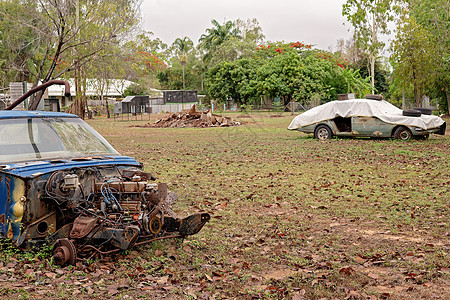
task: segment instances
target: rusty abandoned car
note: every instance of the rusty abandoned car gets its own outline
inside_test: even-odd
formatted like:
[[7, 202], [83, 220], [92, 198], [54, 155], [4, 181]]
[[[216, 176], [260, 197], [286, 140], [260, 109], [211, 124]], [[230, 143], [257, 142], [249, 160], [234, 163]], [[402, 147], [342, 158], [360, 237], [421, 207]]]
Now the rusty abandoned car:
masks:
[[295, 117], [287, 129], [292, 130], [296, 130], [307, 133], [313, 133], [315, 138], [321, 140], [331, 139], [335, 136], [342, 137], [362, 137], [385, 138], [393, 138], [402, 140], [421, 139], [427, 139], [431, 133], [445, 135], [446, 123], [440, 117], [431, 115], [431, 110], [427, 109], [419, 108], [412, 110], [402, 110], [374, 95], [368, 95], [367, 99], [351, 99], [332, 101], [313, 108]]
[[210, 218], [208, 213], [197, 213], [181, 219], [172, 211], [171, 206], [177, 199], [176, 194], [167, 190], [167, 184], [151, 182], [156, 178], [142, 170], [142, 164], [130, 157], [122, 156], [97, 132], [84, 121], [72, 114], [51, 112], [6, 110], [0, 112], [0, 237], [10, 239], [21, 249], [30, 249], [46, 243], [53, 243], [53, 258], [59, 265], [74, 264], [78, 258], [85, 259], [97, 255], [101, 256], [160, 239], [189, 236], [197, 233]]

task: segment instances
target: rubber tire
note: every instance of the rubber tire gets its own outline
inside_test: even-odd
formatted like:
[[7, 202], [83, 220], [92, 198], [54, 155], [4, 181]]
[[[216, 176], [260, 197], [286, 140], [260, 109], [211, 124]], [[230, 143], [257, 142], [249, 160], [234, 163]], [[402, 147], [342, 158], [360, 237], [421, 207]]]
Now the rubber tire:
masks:
[[419, 140], [427, 140], [429, 138], [429, 134], [424, 135], [416, 136], [416, 139]]
[[384, 99], [383, 95], [376, 95], [370, 94], [366, 94], [365, 99], [376, 100], [382, 100]]
[[413, 136], [410, 130], [407, 128], [403, 126], [401, 126], [396, 129], [394, 133], [394, 138], [397, 139], [405, 141], [408, 141], [412, 139], [413, 137]]
[[416, 110], [421, 112], [422, 114], [426, 115], [430, 115], [432, 114], [432, 110], [428, 108], [415, 108], [412, 110]]
[[331, 129], [326, 125], [320, 125], [316, 127], [314, 133], [314, 137], [319, 140], [323, 140], [332, 139], [333, 137], [333, 133]]
[[422, 113], [420, 111], [416, 110], [403, 110], [402, 112], [403, 116], [418, 117], [420, 117]]

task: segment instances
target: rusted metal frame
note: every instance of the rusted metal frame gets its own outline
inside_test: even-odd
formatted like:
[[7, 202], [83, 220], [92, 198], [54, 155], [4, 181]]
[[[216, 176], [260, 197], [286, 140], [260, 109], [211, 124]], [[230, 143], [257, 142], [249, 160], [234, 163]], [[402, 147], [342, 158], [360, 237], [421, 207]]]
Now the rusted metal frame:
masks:
[[155, 241], [164, 239], [175, 238], [179, 238], [183, 237], [182, 235], [178, 234], [179, 235], [165, 236], [159, 237], [149, 240], [135, 243], [134, 246], [138, 246], [141, 245]]
[[[142, 245], [159, 240], [173, 238], [180, 238], [183, 236], [181, 235], [173, 235], [171, 236], [167, 236], [159, 237], [145, 241], [139, 242], [134, 244], [133, 247]], [[94, 246], [90, 245], [86, 245], [80, 250], [82, 251], [88, 248], [92, 249], [99, 253], [103, 255], [107, 255], [113, 253], [121, 251], [121, 249], [115, 249], [108, 251], [102, 251]]]

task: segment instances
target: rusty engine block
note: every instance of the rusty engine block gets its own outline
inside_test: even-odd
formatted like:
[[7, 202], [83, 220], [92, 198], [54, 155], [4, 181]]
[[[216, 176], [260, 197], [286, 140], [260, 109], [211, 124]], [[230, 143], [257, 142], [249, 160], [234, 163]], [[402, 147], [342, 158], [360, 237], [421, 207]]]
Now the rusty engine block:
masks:
[[159, 239], [177, 237], [183, 237], [196, 234], [211, 217], [206, 213], [193, 214], [185, 218], [178, 218], [170, 207], [177, 199], [177, 195], [167, 190], [167, 184], [163, 183], [156, 184], [149, 181], [155, 179], [148, 173], [142, 172], [139, 168], [118, 166], [100, 167], [88, 167], [53, 172], [45, 181], [34, 181], [34, 185], [31, 189], [39, 194], [40, 203], [28, 203], [27, 211], [34, 211], [43, 216], [34, 221], [35, 217], [30, 214], [25, 214], [22, 221], [25, 232], [19, 238], [18, 244], [28, 249], [33, 243], [50, 234], [55, 239], [54, 258], [59, 265], [71, 264], [75, 263], [78, 257], [88, 258], [99, 254], [100, 256], [123, 250]]

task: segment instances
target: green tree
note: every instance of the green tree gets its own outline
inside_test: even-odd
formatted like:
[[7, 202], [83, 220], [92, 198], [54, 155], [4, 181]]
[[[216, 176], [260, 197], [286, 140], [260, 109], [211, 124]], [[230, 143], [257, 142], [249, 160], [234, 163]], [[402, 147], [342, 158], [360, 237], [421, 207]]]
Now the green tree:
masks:
[[193, 48], [193, 43], [191, 39], [187, 37], [183, 37], [185, 38], [178, 38], [174, 41], [173, 46], [177, 49], [179, 53], [178, 54], [182, 68], [182, 70], [183, 90], [185, 90], [185, 66], [188, 60], [187, 52]]
[[393, 51], [392, 58], [396, 63], [394, 72], [397, 78], [400, 78], [402, 83], [401, 85], [405, 90], [412, 83], [414, 90], [415, 106], [422, 107], [422, 97], [425, 93], [426, 87], [432, 84], [435, 79], [434, 62], [436, 56], [433, 37], [419, 24], [418, 24], [413, 16], [404, 15], [400, 18], [396, 38], [393, 44]]
[[119, 78], [123, 78], [143, 85], [146, 89], [155, 88], [160, 88], [160, 83], [158, 79], [158, 74], [166, 69], [167, 65], [167, 61], [170, 57], [169, 53], [170, 51], [166, 44], [157, 38], [153, 38], [153, 33], [149, 32], [144, 32], [139, 34], [133, 39], [120, 46], [120, 51], [115, 55], [120, 55], [121, 61], [117, 66], [119, 66], [122, 74]]
[[249, 58], [254, 57], [258, 45], [263, 43], [264, 36], [261, 27], [256, 19], [249, 19], [245, 20], [237, 19], [234, 23], [237, 30], [240, 34], [231, 37], [215, 48], [214, 56], [211, 60], [213, 64], [218, 62], [231, 61], [241, 58]]
[[449, 22], [450, 16], [450, 5], [449, 0], [409, 0], [408, 3], [409, 14], [415, 17], [416, 22], [420, 24], [433, 38], [433, 46], [435, 50], [434, 70], [436, 74], [433, 84], [428, 86], [431, 90], [428, 91], [430, 95], [438, 98], [440, 104], [441, 110], [450, 114], [450, 38]]
[[208, 73], [207, 82], [207, 88], [211, 97], [223, 100], [231, 98], [240, 104], [248, 104], [250, 99], [255, 96], [255, 83], [256, 61], [251, 59], [241, 59], [233, 62], [227, 62], [219, 63], [212, 67]]
[[[30, 29], [34, 38], [39, 42], [39, 46], [28, 66], [30, 73], [30, 79], [35, 87], [39, 82], [44, 83], [52, 79], [59, 78], [64, 74], [74, 69], [77, 84], [82, 73], [81, 68], [86, 64], [94, 59], [95, 55], [103, 50], [109, 42], [113, 42], [125, 37], [138, 24], [139, 0], [100, 0], [95, 2], [84, 0], [42, 0], [37, 2], [30, 0], [15, 1], [29, 12], [25, 15], [14, 15], [9, 11], [2, 9], [0, 13], [5, 19], [13, 20], [17, 27]], [[85, 104], [80, 96], [80, 90], [77, 86], [77, 95], [73, 111], [83, 117]], [[37, 94], [30, 102], [29, 109], [35, 110], [44, 92]]]
[[137, 83], [134, 83], [130, 85], [124, 90], [124, 96], [143, 95], [148, 95], [150, 92], [146, 87], [142, 85]]
[[[195, 90], [202, 91], [202, 76], [205, 71], [206, 65], [201, 60], [201, 55], [197, 49], [193, 48], [187, 53], [184, 59], [185, 63], [183, 66], [179, 56], [180, 51], [171, 47], [174, 52], [167, 56], [171, 58], [167, 61], [168, 67], [160, 71], [157, 76], [163, 89], [174, 89], [179, 90], [183, 89], [183, 83], [184, 81], [184, 89]], [[183, 81], [183, 67], [185, 77]]]
[[398, 8], [394, 4], [396, 0], [347, 0], [343, 7], [342, 13], [354, 28], [354, 38], [358, 46], [364, 50], [367, 54], [370, 65], [370, 73], [372, 86], [375, 88], [375, 63], [377, 58], [385, 46], [384, 42], [380, 40], [380, 35], [385, 34], [389, 34], [388, 22], [393, 20]]
[[[376, 60], [374, 67], [374, 76], [375, 90], [378, 94], [382, 94], [387, 95], [389, 90], [389, 72], [384, 68], [379, 60]], [[358, 70], [361, 77], [366, 78], [371, 77], [369, 72], [370, 68], [370, 63], [366, 57], [359, 60], [354, 63], [350, 64], [350, 68], [353, 68], [354, 70]], [[367, 92], [371, 92], [370, 90]]]
[[181, 38], [177, 38], [172, 45], [179, 53], [177, 54], [185, 55], [193, 48], [193, 44], [192, 40], [188, 37], [185, 37]]
[[219, 63], [212, 67], [208, 73], [207, 82], [207, 87], [210, 96], [222, 100], [231, 98], [241, 104], [246, 104], [262, 98], [269, 101], [275, 97], [281, 97], [285, 105], [294, 100], [308, 103], [313, 99], [319, 98], [325, 101], [335, 99], [338, 93], [353, 91], [363, 93], [369, 84], [367, 79], [361, 78], [356, 70], [345, 74], [344, 66], [329, 53], [310, 50], [311, 46], [299, 42], [288, 44], [279, 43], [260, 47], [256, 56], [251, 58], [239, 58], [233, 61]]
[[361, 75], [359, 69], [355, 70], [351, 68], [342, 68], [341, 73], [345, 83], [346, 88], [344, 93], [355, 93], [358, 98], [362, 98], [371, 91], [372, 87], [370, 83], [370, 77], [365, 77], [365, 80]]
[[10, 81], [30, 81], [30, 71], [29, 66], [39, 63], [36, 53], [42, 53], [43, 44], [38, 37], [34, 36], [32, 28], [18, 24], [17, 19], [25, 18], [28, 14], [28, 9], [18, 2], [14, 1], [0, 1], [0, 56], [2, 60], [2, 64], [0, 65], [1, 73], [0, 77], [1, 81], [1, 86], [7, 86]]
[[221, 25], [219, 22], [213, 19], [212, 21], [213, 27], [206, 29], [206, 33], [202, 34], [199, 40], [199, 47], [204, 49], [207, 51], [204, 57], [204, 61], [210, 61], [215, 50], [222, 44], [233, 37], [239, 39], [241, 38], [239, 29], [234, 25], [232, 21], [228, 21]]

